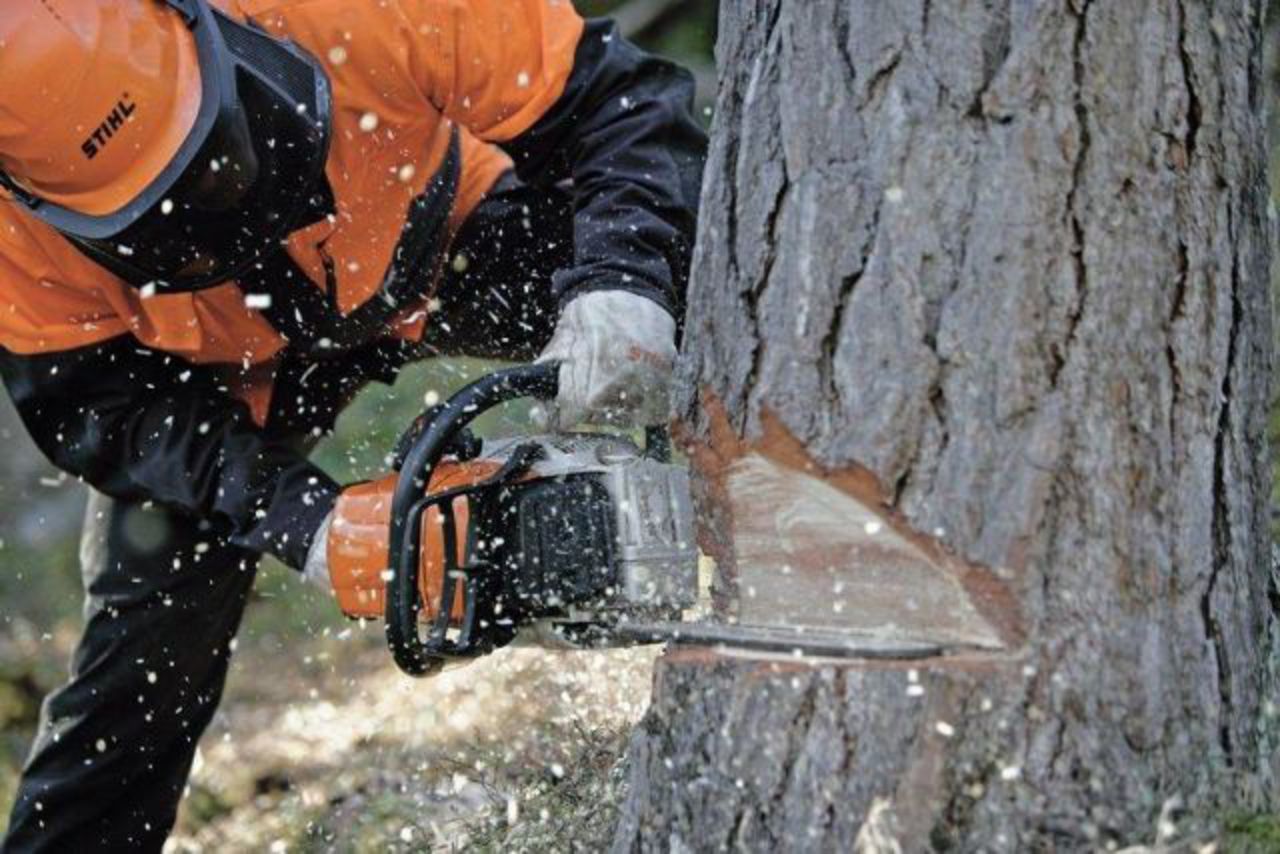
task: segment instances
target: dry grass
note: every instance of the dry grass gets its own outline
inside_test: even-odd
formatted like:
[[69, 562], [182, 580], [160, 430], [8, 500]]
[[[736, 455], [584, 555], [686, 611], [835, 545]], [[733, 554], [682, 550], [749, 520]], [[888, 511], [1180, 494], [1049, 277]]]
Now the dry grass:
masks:
[[[390, 661], [378, 623], [363, 628], [338, 617], [331, 601], [300, 584], [277, 566], [263, 573], [240, 640], [224, 701], [201, 746], [169, 852], [317, 852], [598, 850], [607, 846], [621, 794], [619, 762], [630, 729], [647, 707], [655, 648], [577, 654], [513, 648], [423, 681], [402, 676]], [[33, 731], [39, 695], [59, 682], [78, 628], [70, 616], [46, 634], [27, 621], [10, 621], [0, 638], [0, 741], [0, 834], [4, 827], [18, 768]]]

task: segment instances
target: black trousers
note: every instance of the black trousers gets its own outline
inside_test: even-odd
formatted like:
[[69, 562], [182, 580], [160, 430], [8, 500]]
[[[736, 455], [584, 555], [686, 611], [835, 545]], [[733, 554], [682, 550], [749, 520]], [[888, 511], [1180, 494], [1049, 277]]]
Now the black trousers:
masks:
[[[118, 502], [94, 492], [88, 504], [81, 550], [86, 626], [72, 660], [69, 681], [45, 700], [38, 732], [18, 790], [3, 852], [158, 851], [174, 822], [198, 740], [212, 718], [222, 694], [232, 646], [256, 571], [258, 556], [226, 544], [201, 520], [169, 511]], [[441, 308], [428, 335], [434, 353], [528, 360], [547, 344], [557, 315], [550, 274], [572, 260], [572, 204], [566, 193], [525, 187], [508, 177], [499, 182], [459, 234], [453, 250], [467, 259], [452, 266], [440, 290]]]

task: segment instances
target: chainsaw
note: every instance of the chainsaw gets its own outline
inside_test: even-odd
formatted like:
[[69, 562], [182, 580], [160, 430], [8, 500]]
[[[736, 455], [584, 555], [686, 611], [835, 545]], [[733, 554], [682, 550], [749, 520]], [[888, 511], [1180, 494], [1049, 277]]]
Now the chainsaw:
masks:
[[698, 566], [687, 470], [670, 461], [670, 444], [661, 428], [647, 431], [644, 449], [620, 435], [575, 433], [481, 441], [466, 426], [485, 411], [519, 397], [554, 398], [557, 385], [557, 365], [529, 365], [501, 371], [482, 378], [420, 417], [395, 453], [397, 472], [389, 508], [384, 506], [386, 489], [369, 488], [363, 508], [360, 488], [352, 491], [343, 515], [347, 524], [381, 525], [389, 530], [383, 569], [362, 554], [347, 557], [339, 547], [330, 571], [340, 607], [351, 618], [383, 617], [391, 654], [402, 670], [413, 675], [431, 674], [448, 662], [477, 657], [512, 642], [521, 629], [548, 644], [583, 648], [635, 643], [616, 630], [622, 621], [678, 621], [698, 596]]
[[349, 489], [343, 496], [342, 525], [360, 528], [365, 536], [350, 538], [375, 547], [344, 548], [341, 529], [329, 564], [340, 609], [350, 618], [383, 619], [394, 662], [410, 676], [429, 675], [451, 662], [471, 660], [526, 636], [543, 646], [594, 648], [674, 641], [750, 651], [832, 657], [918, 657], [937, 651], [931, 644], [886, 648], [836, 634], [800, 630], [784, 625], [745, 627], [728, 622], [690, 619], [699, 603], [699, 563], [687, 469], [672, 462], [670, 441], [664, 428], [648, 428], [643, 449], [625, 436], [599, 433], [570, 433], [481, 441], [467, 427], [480, 414], [517, 398], [554, 399], [559, 366], [541, 363], [500, 371], [480, 379], [421, 415], [395, 452], [395, 473], [382, 482]]

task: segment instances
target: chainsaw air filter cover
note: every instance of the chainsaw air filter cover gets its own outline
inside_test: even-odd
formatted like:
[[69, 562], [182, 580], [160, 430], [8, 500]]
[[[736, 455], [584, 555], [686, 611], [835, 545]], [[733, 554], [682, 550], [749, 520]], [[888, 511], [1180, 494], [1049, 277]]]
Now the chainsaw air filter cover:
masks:
[[552, 613], [573, 603], [605, 603], [617, 582], [617, 547], [609, 492], [593, 475], [577, 475], [561, 478], [536, 480], [495, 491], [494, 500], [473, 502], [472, 563], [482, 562], [506, 576], [506, 592], [512, 614]]

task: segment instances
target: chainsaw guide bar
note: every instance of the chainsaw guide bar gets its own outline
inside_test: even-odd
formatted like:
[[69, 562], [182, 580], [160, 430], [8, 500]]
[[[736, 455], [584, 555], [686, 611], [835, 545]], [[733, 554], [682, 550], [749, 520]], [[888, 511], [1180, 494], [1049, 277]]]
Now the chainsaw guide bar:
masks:
[[719, 623], [646, 622], [624, 622], [611, 629], [617, 636], [625, 637], [638, 643], [656, 643], [667, 642], [680, 645], [722, 647], [728, 650], [786, 655], [801, 658], [892, 660], [916, 660], [939, 656], [945, 651], [941, 645], [925, 642], [840, 634], [829, 630], [782, 626], [749, 626]]

